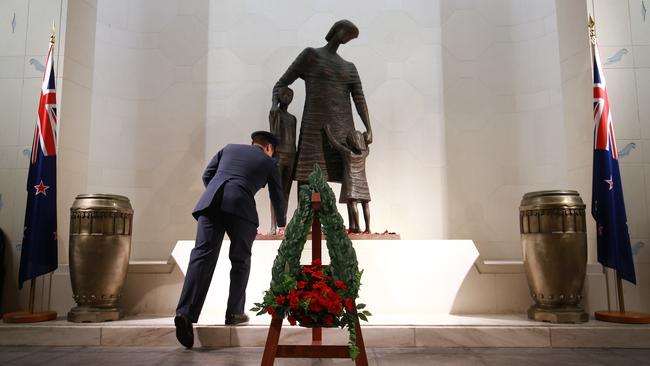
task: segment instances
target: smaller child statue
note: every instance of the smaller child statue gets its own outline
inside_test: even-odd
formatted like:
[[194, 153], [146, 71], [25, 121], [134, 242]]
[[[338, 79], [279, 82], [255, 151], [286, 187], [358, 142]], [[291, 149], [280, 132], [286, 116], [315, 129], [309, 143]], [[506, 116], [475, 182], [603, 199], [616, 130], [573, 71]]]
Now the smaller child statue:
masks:
[[343, 203], [347, 204], [349, 223], [349, 232], [354, 233], [361, 233], [357, 204], [361, 203], [365, 222], [365, 228], [364, 233], [370, 233], [370, 220], [369, 203], [371, 199], [367, 181], [365, 164], [369, 151], [366, 141], [367, 135], [359, 131], [351, 131], [348, 135], [344, 143], [337, 141], [332, 134], [330, 126], [325, 126], [325, 132], [331, 144], [341, 155], [343, 162], [343, 173], [341, 190], [339, 199], [339, 203]]
[[[275, 148], [274, 157], [278, 162], [279, 173], [284, 193], [285, 202], [288, 202], [293, 180], [293, 171], [296, 154], [296, 117], [289, 113], [287, 109], [293, 98], [293, 90], [288, 87], [283, 87], [278, 90], [279, 109], [270, 111], [269, 115], [270, 131], [278, 140], [278, 146]], [[271, 227], [270, 234], [275, 235], [277, 232], [277, 224], [274, 210], [271, 207]]]

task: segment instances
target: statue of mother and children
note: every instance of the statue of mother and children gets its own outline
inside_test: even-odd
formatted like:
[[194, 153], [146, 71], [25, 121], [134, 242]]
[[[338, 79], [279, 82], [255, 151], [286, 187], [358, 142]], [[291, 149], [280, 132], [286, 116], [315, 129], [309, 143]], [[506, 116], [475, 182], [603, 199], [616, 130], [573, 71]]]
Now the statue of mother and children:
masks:
[[[365, 222], [365, 233], [370, 233], [369, 191], [365, 170], [365, 162], [369, 152], [368, 145], [372, 143], [372, 130], [360, 78], [354, 64], [343, 59], [337, 52], [340, 45], [358, 37], [360, 30], [349, 20], [340, 20], [333, 25], [325, 38], [328, 44], [319, 48], [308, 47], [301, 52], [273, 87], [272, 106], [269, 114], [270, 130], [280, 141], [274, 151], [278, 163], [286, 201], [288, 201], [293, 179], [298, 185], [306, 183], [314, 165], [319, 163], [326, 181], [341, 183], [339, 202], [347, 204], [350, 233], [361, 233], [357, 206], [361, 204]], [[298, 142], [296, 148], [296, 118], [286, 110], [293, 99], [293, 91], [288, 87], [298, 78], [304, 79], [306, 94]], [[367, 132], [356, 131], [354, 123], [351, 104], [351, 97], [358, 114]], [[272, 234], [276, 231], [275, 216], [272, 209]]]

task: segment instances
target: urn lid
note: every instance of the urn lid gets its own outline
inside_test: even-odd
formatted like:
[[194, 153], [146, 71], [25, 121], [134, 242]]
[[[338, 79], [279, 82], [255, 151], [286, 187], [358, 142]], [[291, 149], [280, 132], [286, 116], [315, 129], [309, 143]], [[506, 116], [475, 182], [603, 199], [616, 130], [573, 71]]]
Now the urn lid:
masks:
[[546, 190], [542, 191], [529, 192], [524, 195], [521, 202], [520, 210], [534, 209], [539, 208], [549, 208], [556, 207], [560, 208], [565, 207], [573, 207], [583, 209], [586, 207], [578, 192], [574, 190]]
[[83, 210], [87, 209], [92, 210], [109, 210], [124, 211], [132, 214], [133, 210], [129, 200], [126, 196], [110, 194], [95, 193], [93, 194], [78, 194], [72, 205], [71, 210]]

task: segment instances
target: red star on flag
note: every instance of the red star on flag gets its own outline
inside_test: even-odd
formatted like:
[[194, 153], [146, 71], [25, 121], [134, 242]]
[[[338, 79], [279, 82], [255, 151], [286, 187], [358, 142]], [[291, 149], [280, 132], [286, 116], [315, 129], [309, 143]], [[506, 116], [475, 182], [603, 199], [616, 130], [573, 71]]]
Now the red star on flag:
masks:
[[42, 193], [43, 195], [47, 195], [45, 191], [51, 187], [49, 186], [44, 185], [43, 181], [41, 180], [39, 184], [34, 186], [34, 187], [36, 190], [35, 196], [36, 195], [38, 195]]

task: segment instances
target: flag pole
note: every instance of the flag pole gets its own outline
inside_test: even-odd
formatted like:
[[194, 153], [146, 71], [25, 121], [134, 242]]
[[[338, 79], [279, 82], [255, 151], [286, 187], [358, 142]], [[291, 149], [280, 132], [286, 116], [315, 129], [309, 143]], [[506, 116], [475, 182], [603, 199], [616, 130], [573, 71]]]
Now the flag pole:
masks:
[[34, 313], [35, 295], [35, 283], [36, 279], [34, 278], [30, 280], [30, 287], [29, 306], [29, 313]]
[[[632, 324], [646, 324], [650, 323], [650, 314], [635, 312], [630, 312], [625, 310], [624, 295], [622, 280], [618, 270], [613, 268], [616, 275], [616, 288], [618, 303], [618, 311], [611, 311], [610, 301], [609, 280], [607, 273], [607, 269], [603, 267], [605, 272], [607, 291], [608, 311], [595, 311], [595, 317], [597, 320], [609, 322]], [[589, 15], [588, 25], [590, 42], [594, 53], [598, 51], [596, 51], [597, 44], [595, 28], [595, 22], [592, 16]], [[613, 146], [614, 152], [617, 147]]]
[[625, 309], [624, 294], [623, 289], [622, 280], [620, 276], [617, 271], [617, 290], [618, 298], [619, 312], [624, 313], [626, 312]]
[[[612, 311], [611, 302], [611, 292], [610, 287], [609, 272], [607, 267], [603, 266], [603, 272], [605, 276], [606, 291], [607, 303], [607, 311], [610, 312]], [[589, 35], [590, 41], [592, 45], [596, 45], [595, 21], [591, 15], [589, 15], [588, 23]]]
[[612, 309], [611, 304], [610, 287], [609, 280], [609, 276], [607, 268], [603, 266], [602, 268], [605, 276], [606, 293], [607, 299], [607, 307], [608, 311], [611, 311]]
[[[57, 318], [57, 312], [48, 310], [37, 312], [35, 312], [35, 300], [36, 278], [32, 278], [30, 281], [30, 290], [28, 308], [28, 312], [12, 312], [3, 315], [3, 322], [8, 323], [27, 323], [49, 321]], [[49, 42], [52, 47], [55, 42], [55, 24], [53, 20], [52, 29]]]

